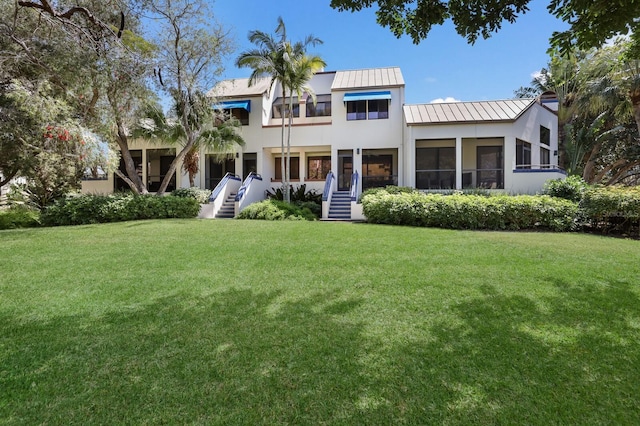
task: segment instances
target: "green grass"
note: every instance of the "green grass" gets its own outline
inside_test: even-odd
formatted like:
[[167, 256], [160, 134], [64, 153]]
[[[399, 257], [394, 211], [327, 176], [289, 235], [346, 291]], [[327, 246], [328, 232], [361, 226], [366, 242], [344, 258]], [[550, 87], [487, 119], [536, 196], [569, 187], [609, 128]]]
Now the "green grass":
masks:
[[576, 234], [469, 232], [339, 223], [167, 220], [61, 228], [0, 231], [0, 425], [48, 424], [306, 424], [375, 425], [400, 424], [640, 424], [640, 242]]

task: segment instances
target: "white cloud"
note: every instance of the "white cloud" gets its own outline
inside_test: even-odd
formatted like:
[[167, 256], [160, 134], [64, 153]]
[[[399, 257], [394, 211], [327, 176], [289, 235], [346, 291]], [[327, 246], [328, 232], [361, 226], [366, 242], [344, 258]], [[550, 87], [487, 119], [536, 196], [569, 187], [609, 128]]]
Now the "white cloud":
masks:
[[432, 84], [437, 82], [437, 79], [434, 77], [426, 77], [425, 80], [426, 83]]
[[438, 98], [431, 101], [429, 102], [432, 103], [446, 103], [461, 102], [460, 100], [456, 99], [453, 97], [448, 97], [444, 98]]

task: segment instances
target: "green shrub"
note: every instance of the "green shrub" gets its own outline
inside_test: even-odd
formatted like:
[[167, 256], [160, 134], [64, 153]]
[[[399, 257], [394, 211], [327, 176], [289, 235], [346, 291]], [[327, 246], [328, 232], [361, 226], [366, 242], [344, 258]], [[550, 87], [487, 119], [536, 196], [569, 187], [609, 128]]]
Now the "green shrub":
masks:
[[391, 194], [385, 191], [377, 191], [363, 197], [362, 201], [364, 214], [369, 222], [375, 223], [449, 228], [454, 229], [473, 229], [510, 230], [542, 228], [558, 231], [567, 231], [574, 228], [577, 204], [573, 202], [546, 196], [515, 196], [501, 195], [489, 197], [478, 195], [455, 194], [451, 195], [412, 193], [401, 193]]
[[564, 179], [556, 179], [548, 180], [544, 185], [543, 194], [555, 197], [562, 198], [577, 202], [581, 200], [583, 192], [588, 188], [588, 184], [579, 176], [570, 176]]
[[36, 227], [40, 225], [40, 214], [37, 210], [28, 208], [27, 206], [15, 205], [7, 209], [0, 209], [0, 230], [7, 229], [25, 228], [32, 227]]
[[[290, 201], [293, 203], [301, 202], [299, 203], [314, 202], [321, 206], [322, 198], [322, 194], [317, 193], [316, 189], [312, 189], [308, 191], [306, 189], [306, 184], [302, 184], [295, 188], [291, 184], [289, 189], [290, 193]], [[272, 188], [273, 192], [267, 190], [266, 194], [268, 198], [280, 201], [284, 201], [284, 194], [281, 187], [277, 188]]]
[[619, 227], [624, 230], [632, 224], [638, 224], [640, 221], [640, 187], [595, 187], [587, 189], [583, 194], [580, 204], [580, 211], [586, 222], [594, 228], [607, 229]]
[[188, 188], [179, 188], [171, 192], [171, 195], [177, 197], [189, 198], [193, 198], [197, 200], [201, 204], [205, 204], [209, 202], [209, 198], [212, 191], [195, 187]]
[[200, 205], [196, 199], [188, 197], [176, 197], [170, 196], [160, 197], [153, 195], [136, 195], [130, 194], [96, 195], [82, 195], [60, 199], [43, 211], [41, 219], [43, 224], [49, 226], [73, 225], [112, 222], [131, 220], [172, 218], [194, 218], [199, 213]]
[[238, 219], [275, 220], [314, 220], [317, 218], [309, 208], [287, 203], [282, 201], [272, 199], [268, 199], [257, 203], [252, 204], [241, 211], [237, 218]]

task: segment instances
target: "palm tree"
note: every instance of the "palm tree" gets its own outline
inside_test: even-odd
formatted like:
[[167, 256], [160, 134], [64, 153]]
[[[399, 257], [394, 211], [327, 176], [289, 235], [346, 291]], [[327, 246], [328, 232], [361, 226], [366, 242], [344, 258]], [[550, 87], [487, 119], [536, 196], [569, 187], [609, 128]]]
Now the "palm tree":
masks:
[[[246, 51], [240, 54], [236, 61], [236, 67], [247, 67], [253, 70], [249, 79], [249, 86], [253, 85], [261, 78], [270, 78], [272, 87], [275, 83], [280, 83], [282, 89], [283, 111], [281, 115], [281, 168], [283, 179], [282, 189], [286, 202], [290, 201], [289, 192], [289, 178], [290, 160], [288, 155], [285, 163], [285, 115], [289, 115], [289, 136], [292, 118], [292, 94], [291, 83], [293, 78], [298, 88], [305, 86], [315, 71], [310, 74], [301, 71], [299, 63], [306, 54], [305, 51], [308, 46], [322, 43], [322, 41], [312, 36], [307, 36], [303, 42], [298, 42], [292, 45], [287, 38], [286, 28], [283, 19], [279, 16], [274, 36], [258, 30], [251, 31], [248, 38], [251, 43], [255, 44], [257, 48]], [[287, 96], [289, 90], [289, 110], [284, 109], [284, 102]], [[300, 83], [302, 76], [308, 77], [304, 84]], [[294, 71], [297, 67], [298, 76], [294, 77]], [[289, 153], [290, 147], [290, 139], [287, 144]]]
[[[309, 56], [304, 53], [304, 48], [305, 44], [300, 44], [296, 43], [293, 47], [290, 57], [290, 72], [288, 86], [289, 84], [289, 119], [287, 135], [287, 148], [286, 159], [287, 163], [286, 172], [286, 194], [289, 195], [290, 169], [290, 158], [291, 134], [293, 114], [293, 96], [294, 92], [299, 98], [306, 92], [311, 98], [315, 106], [316, 102], [316, 95], [313, 89], [308, 84], [313, 75], [324, 68], [327, 64], [318, 56]], [[288, 201], [290, 199], [284, 198]]]
[[[200, 93], [191, 100], [189, 108], [189, 119], [201, 129], [194, 142], [183, 158], [183, 170], [188, 174], [190, 186], [195, 186], [195, 176], [199, 170], [200, 149], [204, 148], [209, 151], [213, 151], [216, 158], [221, 161], [234, 151], [236, 145], [244, 146], [244, 141], [237, 131], [241, 126], [240, 122], [233, 117], [215, 114], [210, 106], [210, 99]], [[151, 140], [159, 140], [163, 142], [169, 142], [185, 147], [187, 143], [187, 136], [182, 120], [167, 118], [158, 105], [150, 105], [147, 109], [147, 117], [135, 132], [135, 136]], [[181, 112], [180, 108], [186, 108], [181, 103], [177, 103], [175, 112], [180, 116]]]

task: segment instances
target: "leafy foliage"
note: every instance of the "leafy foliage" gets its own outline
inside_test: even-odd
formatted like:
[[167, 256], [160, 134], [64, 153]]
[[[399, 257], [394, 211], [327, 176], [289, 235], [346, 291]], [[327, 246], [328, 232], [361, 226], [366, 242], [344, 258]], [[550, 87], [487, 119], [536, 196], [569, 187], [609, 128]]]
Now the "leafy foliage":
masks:
[[[316, 190], [312, 189], [308, 191], [306, 189], [306, 184], [302, 184], [294, 189], [293, 184], [289, 186], [289, 201], [300, 208], [308, 208], [318, 219], [321, 215], [322, 209], [322, 194], [319, 194]], [[285, 195], [283, 192], [281, 187], [277, 188], [272, 188], [273, 192], [267, 190], [266, 192], [267, 198], [280, 201], [285, 201]]]
[[589, 185], [579, 176], [569, 176], [565, 179], [558, 179], [548, 180], [544, 185], [543, 194], [554, 197], [563, 198], [571, 201], [578, 202], [582, 199], [582, 195]]
[[171, 195], [177, 197], [184, 197], [196, 199], [200, 204], [208, 203], [209, 197], [211, 194], [211, 190], [202, 189], [195, 187], [188, 188], [179, 188], [171, 192]]
[[26, 206], [14, 205], [7, 209], [0, 209], [0, 230], [9, 229], [35, 227], [40, 226], [40, 215], [39, 211], [29, 208]]
[[580, 203], [580, 209], [589, 226], [593, 228], [607, 232], [611, 230], [620, 230], [626, 232], [630, 231], [631, 227], [640, 225], [640, 187], [630, 187], [611, 186], [607, 187], [597, 187], [589, 188], [584, 192], [583, 197]]
[[267, 220], [271, 221], [288, 220], [303, 220], [312, 221], [318, 218], [308, 207], [301, 207], [297, 205], [288, 203], [284, 201], [272, 199], [268, 199], [257, 203], [254, 203], [242, 210], [236, 218], [241, 219]]
[[[529, 11], [530, 0], [392, 0], [331, 0], [331, 6], [341, 11], [357, 11], [377, 4], [376, 18], [379, 24], [390, 29], [398, 38], [405, 34], [409, 35], [416, 44], [425, 39], [434, 25], [441, 25], [448, 19], [452, 20], [458, 33], [472, 44], [481, 36], [485, 39], [501, 29], [503, 23], [514, 23], [519, 16]], [[640, 31], [636, 17], [640, 16], [640, 3], [632, 1], [588, 0], [550, 0], [547, 8], [549, 12], [569, 25], [569, 29], [561, 32], [554, 32], [551, 38], [551, 45], [566, 53], [576, 46], [582, 49], [600, 46], [617, 34], [627, 34], [631, 32], [634, 38]]]
[[547, 196], [530, 196], [526, 195], [514, 196], [503, 195], [490, 197], [458, 194], [451, 195], [412, 193], [401, 193], [391, 194], [385, 191], [378, 191], [377, 193], [365, 195], [362, 199], [363, 211], [368, 221], [372, 223], [436, 227], [456, 229], [487, 229], [494, 230], [547, 229], [557, 231], [568, 231], [573, 229], [577, 208], [577, 203]]
[[124, 194], [116, 194], [112, 195], [83, 195], [63, 198], [58, 200], [42, 212], [41, 218], [43, 225], [50, 226], [75, 225], [149, 219], [180, 218], [194, 218], [199, 213], [200, 205], [196, 199], [188, 197], [184, 197]]

